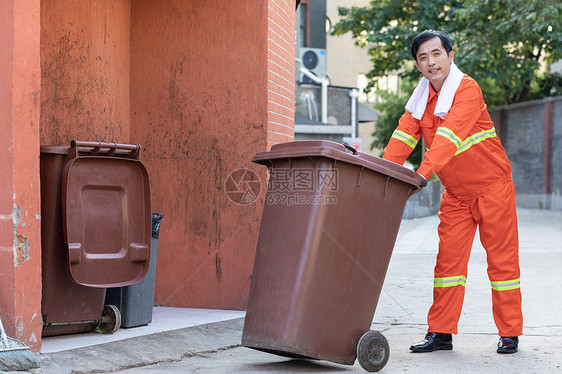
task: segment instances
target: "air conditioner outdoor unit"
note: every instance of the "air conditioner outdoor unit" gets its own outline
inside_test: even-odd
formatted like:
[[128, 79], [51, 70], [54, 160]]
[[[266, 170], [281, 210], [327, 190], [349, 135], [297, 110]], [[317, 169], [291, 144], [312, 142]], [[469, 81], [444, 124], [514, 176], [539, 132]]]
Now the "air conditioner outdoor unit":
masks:
[[[302, 61], [302, 65], [310, 71], [317, 76], [322, 77], [326, 76], [326, 49], [310, 48], [300, 48], [299, 57]], [[303, 74], [299, 70], [299, 82], [306, 83], [314, 83], [310, 78]]]

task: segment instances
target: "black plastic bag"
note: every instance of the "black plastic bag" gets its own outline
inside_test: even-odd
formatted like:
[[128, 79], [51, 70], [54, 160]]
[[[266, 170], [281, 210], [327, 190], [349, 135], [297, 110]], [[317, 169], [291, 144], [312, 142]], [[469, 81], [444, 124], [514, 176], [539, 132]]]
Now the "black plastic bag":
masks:
[[156, 213], [152, 213], [152, 237], [157, 238], [159, 237], [160, 224], [161, 224], [163, 218], [163, 214]]

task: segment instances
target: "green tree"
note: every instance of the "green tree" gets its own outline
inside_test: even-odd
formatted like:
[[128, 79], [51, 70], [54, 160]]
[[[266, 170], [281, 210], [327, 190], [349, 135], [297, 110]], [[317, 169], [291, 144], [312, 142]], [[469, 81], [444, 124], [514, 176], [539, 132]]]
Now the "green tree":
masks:
[[402, 77], [419, 78], [419, 74], [410, 62], [412, 58], [409, 51], [409, 45], [416, 34], [425, 29], [439, 29], [449, 34], [454, 39], [455, 60], [460, 69], [480, 82], [488, 81], [482, 88], [486, 100], [499, 104], [525, 101], [531, 91], [531, 83], [536, 79], [541, 62], [549, 63], [562, 57], [562, 3], [558, 0], [433, 0], [417, 1], [373, 0], [368, 7], [339, 8], [339, 13], [342, 19], [335, 25], [333, 35], [339, 35], [350, 32], [358, 45], [367, 48], [373, 64], [372, 70], [368, 73], [369, 83], [368, 90], [376, 87], [377, 78], [396, 72]]
[[558, 0], [465, 0], [458, 12], [459, 23], [455, 33], [459, 46], [459, 60], [465, 70], [476, 79], [490, 78], [502, 89], [507, 103], [514, 103], [528, 100], [533, 82], [538, 79], [540, 65], [543, 60], [547, 63], [562, 58], [562, 2]]
[[543, 73], [538, 77], [536, 82], [533, 82], [531, 88], [530, 99], [539, 99], [550, 96], [557, 96], [562, 95], [562, 74], [558, 73]]

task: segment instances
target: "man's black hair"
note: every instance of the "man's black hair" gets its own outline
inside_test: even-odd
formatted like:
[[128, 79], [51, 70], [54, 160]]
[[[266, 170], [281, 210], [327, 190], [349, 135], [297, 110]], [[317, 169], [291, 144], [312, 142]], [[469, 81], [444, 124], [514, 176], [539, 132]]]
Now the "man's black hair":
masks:
[[421, 44], [427, 41], [436, 37], [440, 38], [442, 46], [445, 50], [448, 55], [452, 50], [452, 39], [445, 33], [440, 31], [432, 30], [425, 30], [417, 35], [412, 42], [410, 48], [413, 58], [417, 61], [416, 55]]

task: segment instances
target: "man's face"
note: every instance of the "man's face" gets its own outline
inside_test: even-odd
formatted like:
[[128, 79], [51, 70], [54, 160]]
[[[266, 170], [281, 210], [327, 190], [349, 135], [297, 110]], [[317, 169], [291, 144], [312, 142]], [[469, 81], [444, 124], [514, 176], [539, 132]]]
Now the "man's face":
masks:
[[421, 44], [417, 52], [415, 65], [425, 78], [429, 80], [437, 91], [440, 90], [441, 87], [450, 70], [450, 64], [453, 60], [454, 53], [451, 51], [448, 55], [446, 52], [441, 43], [440, 38], [436, 37], [435, 38], [428, 40]]

